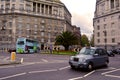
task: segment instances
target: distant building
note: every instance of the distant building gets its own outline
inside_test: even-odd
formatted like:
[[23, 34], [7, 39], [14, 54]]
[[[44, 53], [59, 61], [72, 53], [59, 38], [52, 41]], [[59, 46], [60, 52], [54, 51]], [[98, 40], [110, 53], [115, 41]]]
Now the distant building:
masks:
[[[66, 31], [73, 31], [73, 27], [71, 23], [71, 14], [63, 3], [59, 0], [0, 0], [0, 50], [3, 49], [15, 48], [16, 39], [19, 37], [24, 37], [38, 40], [41, 44], [41, 49], [44, 49], [45, 46], [49, 46], [50, 44], [54, 45], [55, 40], [56, 36], [60, 34], [61, 32]], [[76, 29], [76, 26], [75, 27]]]
[[96, 0], [96, 7], [93, 21], [94, 31], [94, 38], [95, 46], [104, 47], [108, 49], [120, 48], [120, 0]]

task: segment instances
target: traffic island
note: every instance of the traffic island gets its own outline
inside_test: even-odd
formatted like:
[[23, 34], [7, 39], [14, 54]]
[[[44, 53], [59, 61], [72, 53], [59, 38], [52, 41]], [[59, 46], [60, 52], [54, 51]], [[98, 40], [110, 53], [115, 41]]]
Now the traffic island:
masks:
[[1, 59], [0, 64], [0, 66], [9, 65], [17, 64], [21, 64], [21, 62], [19, 61], [7, 61], [3, 60], [3, 62]]

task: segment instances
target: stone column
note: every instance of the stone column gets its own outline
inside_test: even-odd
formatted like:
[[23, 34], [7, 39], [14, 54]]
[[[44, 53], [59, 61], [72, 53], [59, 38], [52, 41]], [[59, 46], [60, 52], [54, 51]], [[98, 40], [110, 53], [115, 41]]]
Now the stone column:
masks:
[[48, 16], [50, 14], [49, 12], [50, 8], [49, 10], [50, 6], [48, 4]]
[[44, 13], [45, 15], [46, 8], [44, 3]]
[[114, 8], [116, 8], [116, 0], [114, 0]]

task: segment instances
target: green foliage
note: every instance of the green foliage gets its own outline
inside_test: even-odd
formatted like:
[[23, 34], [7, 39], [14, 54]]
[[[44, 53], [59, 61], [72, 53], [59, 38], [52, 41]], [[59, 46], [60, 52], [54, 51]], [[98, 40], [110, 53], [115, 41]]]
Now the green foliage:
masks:
[[53, 51], [53, 54], [62, 55], [76, 55], [77, 53], [78, 52], [70, 51]]
[[74, 45], [80, 44], [79, 43], [79, 37], [78, 39], [77, 35], [73, 34], [72, 32], [66, 31], [64, 32], [63, 32], [59, 35], [56, 37], [55, 42], [56, 40], [55, 45], [62, 45], [66, 48], [64, 49], [67, 50], [69, 49], [69, 46]]
[[84, 46], [89, 46], [90, 45], [89, 42], [88, 38], [84, 33], [81, 37], [81, 44], [84, 48]]

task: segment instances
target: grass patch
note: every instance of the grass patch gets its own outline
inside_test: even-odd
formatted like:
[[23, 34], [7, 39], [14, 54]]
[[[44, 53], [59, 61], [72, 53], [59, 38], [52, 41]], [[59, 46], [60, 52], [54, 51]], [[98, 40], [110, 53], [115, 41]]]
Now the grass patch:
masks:
[[53, 54], [64, 55], [76, 55], [77, 53], [78, 52], [70, 51], [53, 51]]

